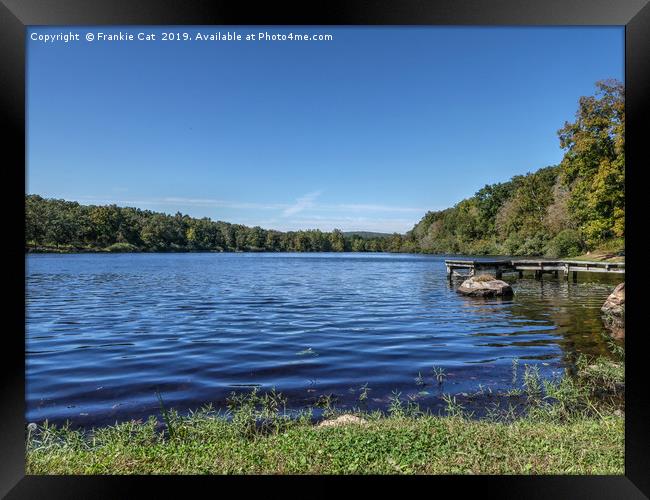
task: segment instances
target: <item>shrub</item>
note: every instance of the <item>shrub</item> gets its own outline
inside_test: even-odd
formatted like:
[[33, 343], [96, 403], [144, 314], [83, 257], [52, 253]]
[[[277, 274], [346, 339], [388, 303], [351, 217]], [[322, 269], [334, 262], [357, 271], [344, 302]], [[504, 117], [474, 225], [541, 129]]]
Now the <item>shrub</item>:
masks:
[[584, 249], [584, 244], [578, 231], [571, 229], [565, 229], [559, 233], [550, 241], [546, 247], [546, 255], [551, 258], [570, 257], [574, 257], [580, 255]]
[[495, 241], [487, 239], [481, 239], [473, 242], [469, 242], [466, 249], [466, 253], [470, 255], [495, 255], [499, 253], [499, 248]]
[[541, 233], [537, 233], [531, 237], [526, 238], [523, 243], [519, 250], [521, 255], [527, 255], [531, 256], [538, 255], [543, 255], [547, 244], [547, 236]]
[[507, 239], [503, 243], [503, 247], [505, 255], [512, 255], [514, 256], [523, 254], [520, 250], [521, 245], [522, 241], [514, 232], [513, 234], [509, 235]]
[[106, 252], [116, 252], [114, 253], [123, 252], [136, 252], [139, 250], [136, 246], [129, 243], [119, 242], [120, 243], [115, 243], [105, 248]]

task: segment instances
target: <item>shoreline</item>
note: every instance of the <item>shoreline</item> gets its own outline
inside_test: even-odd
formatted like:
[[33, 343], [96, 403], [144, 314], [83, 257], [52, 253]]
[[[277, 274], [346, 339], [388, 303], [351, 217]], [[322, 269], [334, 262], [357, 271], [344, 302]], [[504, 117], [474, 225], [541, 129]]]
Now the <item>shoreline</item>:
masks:
[[527, 405], [525, 413], [517, 414], [510, 404], [495, 409], [485, 418], [474, 420], [455, 397], [447, 396], [446, 415], [432, 415], [422, 411], [416, 403], [396, 396], [386, 413], [361, 410], [342, 412], [328, 405], [324, 410], [325, 421], [314, 423], [311, 410], [291, 415], [282, 410], [285, 401], [281, 393], [273, 392], [232, 395], [226, 413], [207, 407], [183, 416], [161, 404], [162, 423], [155, 417], [87, 430], [76, 430], [63, 426], [28, 424], [26, 431], [26, 473], [31, 474], [375, 474], [624, 474], [625, 417], [624, 412], [624, 362], [615, 363], [604, 358], [591, 359], [583, 358], [575, 378], [567, 375], [555, 383], [542, 379], [535, 370], [526, 370], [523, 387], [510, 392], [512, 396], [524, 397]]
[[75, 248], [73, 249], [37, 246], [26, 246], [24, 255], [35, 254], [47, 254], [51, 255], [62, 254], [170, 254], [182, 253], [203, 254], [242, 254], [246, 253], [325, 254], [358, 254], [362, 253], [375, 254], [390, 254], [448, 256], [476, 259], [500, 258], [509, 259], [534, 259], [554, 261], [590, 261], [620, 263], [625, 263], [624, 256], [594, 253], [573, 257], [565, 257], [561, 259], [554, 259], [535, 254], [511, 256], [495, 254], [456, 254], [440, 252], [413, 252], [381, 250], [374, 251], [370, 250], [356, 251], [352, 250], [338, 251], [299, 251], [258, 249], [248, 250], [205, 250], [183, 249], [157, 250], [111, 250], [107, 248]]

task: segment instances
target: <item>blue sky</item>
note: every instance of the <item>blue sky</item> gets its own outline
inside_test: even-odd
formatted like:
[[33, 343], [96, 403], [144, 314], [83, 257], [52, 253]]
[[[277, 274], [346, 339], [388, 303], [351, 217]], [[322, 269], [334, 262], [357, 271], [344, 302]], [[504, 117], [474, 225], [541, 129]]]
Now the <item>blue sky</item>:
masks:
[[[30, 28], [27, 37], [27, 192], [88, 204], [117, 204], [284, 230], [307, 228], [406, 232], [429, 210], [447, 208], [486, 185], [560, 162], [562, 155], [556, 131], [575, 114], [579, 96], [593, 94], [596, 80], [624, 77], [624, 31], [622, 27], [543, 27], [517, 28], [409, 27], [405, 28], [371, 27], [265, 28], [257, 27], [132, 27]], [[286, 33], [332, 34], [332, 41], [197, 41], [194, 35], [231, 32], [243, 34]], [[85, 33], [141, 33], [156, 33], [156, 41], [85, 41]], [[79, 42], [31, 40], [32, 34], [80, 33]], [[188, 32], [191, 41], [162, 41], [161, 32]]]

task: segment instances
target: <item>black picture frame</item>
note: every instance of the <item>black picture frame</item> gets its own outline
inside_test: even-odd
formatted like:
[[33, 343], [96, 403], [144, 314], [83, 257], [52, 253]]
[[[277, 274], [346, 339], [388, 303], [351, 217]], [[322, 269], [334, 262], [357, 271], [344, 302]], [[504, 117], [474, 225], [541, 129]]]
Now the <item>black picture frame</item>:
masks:
[[[424, 480], [443, 484], [463, 493], [466, 487], [478, 488], [479, 494], [504, 498], [642, 498], [650, 496], [650, 414], [643, 362], [645, 332], [636, 326], [641, 324], [641, 239], [643, 231], [643, 167], [649, 165], [643, 123], [650, 114], [650, 5], [647, 0], [521, 0], [367, 1], [355, 0], [304, 2], [300, 5], [196, 0], [137, 1], [63, 0], [0, 0], [1, 97], [5, 118], [4, 137], [5, 169], [4, 215], [13, 225], [3, 247], [8, 253], [4, 271], [5, 297], [5, 320], [0, 411], [0, 495], [10, 498], [43, 498], [76, 497], [117, 498], [134, 496], [134, 488], [145, 485], [145, 497], [180, 485], [184, 489], [196, 482], [197, 478], [160, 476], [155, 478], [99, 476], [84, 477], [25, 476], [24, 464], [25, 452], [24, 390], [25, 264], [24, 237], [25, 152], [25, 28], [34, 25], [320, 25], [563, 25], [625, 25], [626, 142], [627, 240], [627, 288], [626, 392], [625, 476], [433, 476], [425, 478], [392, 478], [402, 487]], [[275, 486], [284, 491], [288, 480], [304, 482], [315, 478], [254, 478], [230, 477], [224, 479], [232, 486], [245, 489], [254, 484], [269, 491]], [[389, 478], [319, 478], [337, 488], [360, 480], [366, 488], [384, 489]], [[211, 476], [203, 479], [211, 482], [219, 479]]]

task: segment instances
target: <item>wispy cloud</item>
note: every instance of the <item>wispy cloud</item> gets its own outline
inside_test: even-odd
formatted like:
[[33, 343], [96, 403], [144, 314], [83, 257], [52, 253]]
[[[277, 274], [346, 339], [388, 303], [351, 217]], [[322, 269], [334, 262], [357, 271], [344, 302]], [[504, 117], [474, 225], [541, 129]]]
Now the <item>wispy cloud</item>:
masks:
[[188, 206], [200, 206], [226, 208], [237, 209], [250, 209], [273, 210], [279, 210], [288, 207], [288, 204], [270, 203], [237, 202], [223, 200], [211, 199], [181, 198], [177, 197], [165, 197], [158, 201], [164, 204], [180, 204]]
[[320, 210], [331, 210], [351, 212], [414, 212], [421, 213], [426, 212], [426, 209], [415, 207], [408, 207], [389, 205], [367, 204], [339, 204], [331, 205], [322, 204], [313, 208]]
[[321, 191], [317, 191], [315, 192], [309, 193], [297, 199], [295, 203], [291, 206], [287, 208], [283, 211], [283, 215], [286, 216], [294, 215], [314, 206], [314, 201], [321, 195]]
[[298, 198], [294, 204], [282, 203], [263, 203], [205, 198], [167, 197], [158, 197], [135, 199], [119, 199], [109, 196], [101, 196], [63, 197], [67, 199], [76, 199], [83, 203], [159, 206], [178, 207], [206, 207], [251, 210], [281, 210], [284, 216], [295, 215], [308, 209], [312, 211], [363, 212], [423, 213], [434, 208], [410, 207], [405, 206], [374, 204], [350, 204], [346, 203], [334, 204], [326, 204], [314, 202], [323, 192], [317, 191]]
[[307, 216], [286, 220], [286, 219], [275, 225], [279, 230], [319, 229], [326, 231], [330, 231], [335, 228], [345, 231], [361, 231], [394, 232], [403, 233], [411, 229], [415, 223], [419, 220], [419, 216], [412, 219], [398, 218], [349, 217], [329, 217]]
[[[280, 230], [317, 229], [328, 231], [337, 228], [347, 231], [359, 230], [402, 233], [408, 230], [429, 210], [437, 210], [437, 207], [424, 208], [394, 205], [341, 203], [337, 204], [318, 203], [318, 199], [323, 191], [314, 191], [298, 198], [294, 203], [263, 203], [205, 198], [177, 197], [153, 197], [126, 199], [117, 199], [108, 195], [103, 196], [65, 197], [89, 204], [116, 204], [122, 206], [135, 206], [173, 213], [179, 210], [188, 211], [195, 216], [221, 217], [229, 222]], [[208, 209], [221, 209], [215, 213]], [[226, 215], [224, 210], [234, 210]]]

